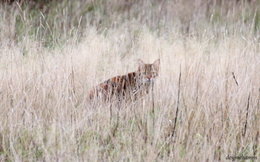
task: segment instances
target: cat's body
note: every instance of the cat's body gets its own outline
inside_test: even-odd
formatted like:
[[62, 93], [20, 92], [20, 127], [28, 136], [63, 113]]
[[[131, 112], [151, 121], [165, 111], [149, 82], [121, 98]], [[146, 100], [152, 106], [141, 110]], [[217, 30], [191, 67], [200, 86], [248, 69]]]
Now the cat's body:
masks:
[[141, 60], [139, 60], [139, 66], [137, 71], [129, 73], [125, 75], [117, 76], [109, 79], [104, 82], [101, 83], [97, 86], [91, 91], [90, 90], [89, 97], [91, 99], [99, 99], [107, 101], [109, 101], [112, 99], [123, 100], [127, 99], [136, 100], [137, 98], [142, 96], [148, 93], [150, 88], [153, 83], [155, 78], [158, 76], [160, 60], [158, 59], [152, 64], [146, 64]]

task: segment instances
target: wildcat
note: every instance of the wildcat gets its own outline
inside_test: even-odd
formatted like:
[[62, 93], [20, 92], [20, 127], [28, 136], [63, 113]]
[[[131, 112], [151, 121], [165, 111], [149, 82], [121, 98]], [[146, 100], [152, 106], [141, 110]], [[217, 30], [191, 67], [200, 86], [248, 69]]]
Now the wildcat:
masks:
[[112, 99], [121, 100], [129, 99], [134, 100], [146, 94], [148, 94], [153, 84], [155, 79], [158, 75], [159, 73], [160, 59], [158, 59], [151, 64], [147, 64], [143, 62], [143, 61], [139, 59], [138, 62], [138, 67], [137, 71], [133, 72], [131, 72], [125, 75], [117, 76], [111, 78], [99, 84], [89, 92], [89, 99], [93, 100], [94, 99], [109, 101]]

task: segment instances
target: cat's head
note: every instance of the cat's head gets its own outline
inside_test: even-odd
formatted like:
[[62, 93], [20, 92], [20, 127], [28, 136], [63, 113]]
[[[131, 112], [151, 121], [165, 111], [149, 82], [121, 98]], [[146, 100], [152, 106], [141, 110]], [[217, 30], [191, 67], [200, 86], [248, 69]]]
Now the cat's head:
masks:
[[153, 82], [156, 77], [157, 77], [159, 73], [160, 59], [158, 59], [151, 64], [146, 64], [140, 59], [138, 59], [138, 71], [139, 75], [142, 79], [142, 82], [147, 83]]

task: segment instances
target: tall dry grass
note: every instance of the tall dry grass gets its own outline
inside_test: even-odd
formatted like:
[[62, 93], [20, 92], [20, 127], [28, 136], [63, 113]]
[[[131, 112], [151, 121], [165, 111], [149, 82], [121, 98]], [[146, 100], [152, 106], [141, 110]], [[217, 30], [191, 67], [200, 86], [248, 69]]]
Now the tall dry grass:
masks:
[[[254, 7], [245, 1], [230, 1], [216, 4], [220, 1], [195, 1], [178, 1], [159, 3], [160, 1], [144, 1], [120, 6], [114, 2], [93, 1], [94, 8], [89, 12], [82, 14], [83, 1], [65, 2], [55, 6], [57, 12], [52, 8], [47, 12], [38, 9], [34, 14], [29, 7], [17, 5], [1, 5], [0, 37], [1, 41], [0, 64], [0, 161], [190, 161], [225, 161], [227, 156], [254, 156], [260, 158], [259, 148], [260, 96], [259, 5], [256, 1]], [[133, 103], [109, 104], [100, 103], [90, 104], [87, 99], [87, 94], [91, 87], [110, 77], [136, 70], [138, 57], [149, 63], [160, 57], [161, 61], [161, 70], [154, 89], [154, 99], [151, 94]], [[74, 21], [83, 23], [75, 27]], [[32, 14], [40, 15], [34, 18]]]

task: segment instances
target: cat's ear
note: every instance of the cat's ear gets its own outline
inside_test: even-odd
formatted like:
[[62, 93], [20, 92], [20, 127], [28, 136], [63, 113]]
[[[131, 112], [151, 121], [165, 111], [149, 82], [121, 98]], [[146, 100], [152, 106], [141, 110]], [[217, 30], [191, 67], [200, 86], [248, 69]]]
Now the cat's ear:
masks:
[[138, 62], [138, 66], [141, 67], [145, 65], [145, 63], [140, 59], [138, 59], [137, 62]]
[[157, 69], [159, 69], [160, 63], [160, 59], [156, 59], [158, 60], [154, 61], [153, 66]]

